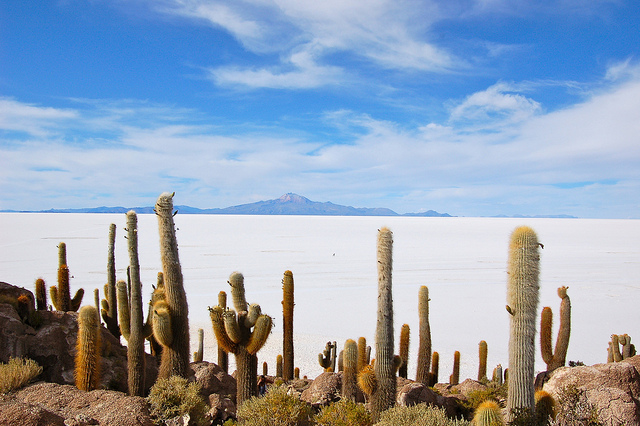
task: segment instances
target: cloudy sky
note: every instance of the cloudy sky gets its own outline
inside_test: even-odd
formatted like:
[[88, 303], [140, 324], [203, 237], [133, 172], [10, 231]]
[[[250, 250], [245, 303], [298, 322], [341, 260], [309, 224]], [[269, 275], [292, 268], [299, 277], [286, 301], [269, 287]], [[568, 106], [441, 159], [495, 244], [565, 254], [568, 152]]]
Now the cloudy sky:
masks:
[[176, 191], [175, 203], [204, 208], [221, 207], [276, 198], [291, 191], [315, 200], [362, 207], [388, 207], [400, 213], [433, 210], [463, 216], [562, 214], [598, 218], [640, 218], [640, 3], [636, 0], [313, 0], [85, 0], [27, 1], [10, 0], [0, 3], [0, 209], [28, 210], [106, 206], [149, 206], [162, 191]]

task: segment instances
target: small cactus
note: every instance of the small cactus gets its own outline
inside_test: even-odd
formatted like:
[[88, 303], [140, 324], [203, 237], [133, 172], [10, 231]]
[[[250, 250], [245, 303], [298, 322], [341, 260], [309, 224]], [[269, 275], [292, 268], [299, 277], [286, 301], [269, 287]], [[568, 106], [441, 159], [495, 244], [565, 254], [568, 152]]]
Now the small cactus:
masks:
[[439, 373], [439, 352], [434, 351], [432, 355], [431, 362], [431, 371], [429, 372], [428, 381], [427, 385], [431, 387], [438, 383]]
[[336, 346], [336, 342], [327, 342], [325, 348], [322, 353], [318, 354], [318, 360], [321, 367], [323, 367], [325, 372], [330, 371], [334, 371], [335, 362]]
[[283, 376], [283, 356], [280, 354], [278, 354], [276, 358], [276, 377], [282, 378]]
[[203, 343], [204, 335], [204, 330], [199, 328], [198, 333], [198, 349], [194, 354], [194, 362], [202, 362], [203, 360], [203, 355], [204, 341]]
[[483, 340], [479, 342], [479, 364], [478, 377], [478, 381], [487, 381], [487, 365], [488, 347], [486, 341]]
[[344, 368], [342, 382], [342, 397], [346, 399], [356, 401], [358, 389], [357, 378], [357, 359], [358, 355], [357, 348], [357, 343], [353, 340], [349, 339], [345, 342], [343, 360]]
[[547, 392], [543, 390], [540, 390], [534, 393], [535, 405], [535, 416], [538, 420], [538, 424], [544, 425], [548, 424], [549, 419], [555, 419], [555, 402], [552, 396]]
[[503, 426], [505, 423], [502, 414], [502, 409], [496, 401], [491, 400], [487, 400], [483, 402], [476, 408], [472, 424], [475, 426]]
[[460, 352], [455, 350], [454, 355], [453, 371], [450, 377], [449, 382], [451, 385], [455, 385], [459, 384], [460, 364]]
[[47, 298], [45, 282], [42, 278], [38, 278], [35, 283], [36, 304], [37, 310], [47, 310]]
[[421, 286], [419, 292], [418, 299], [419, 329], [419, 338], [418, 361], [416, 377], [416, 381], [428, 385], [432, 380], [429, 373], [429, 368], [431, 363], [432, 347], [429, 317], [429, 292], [427, 286]]
[[75, 384], [78, 389], [86, 391], [97, 389], [100, 382], [100, 364], [101, 342], [101, 330], [97, 312], [94, 306], [87, 305], [82, 307], [78, 315], [78, 334], [76, 347], [75, 368]]
[[288, 270], [284, 272], [284, 276], [282, 281], [283, 289], [283, 299], [282, 303], [283, 307], [283, 378], [286, 382], [293, 379], [294, 365], [294, 351], [293, 328], [294, 300], [294, 284], [293, 275], [291, 271]]
[[402, 361], [402, 365], [400, 366], [398, 375], [403, 378], [407, 378], [408, 372], [409, 345], [410, 341], [410, 328], [408, 324], [404, 324], [401, 328], [400, 341], [399, 355]]

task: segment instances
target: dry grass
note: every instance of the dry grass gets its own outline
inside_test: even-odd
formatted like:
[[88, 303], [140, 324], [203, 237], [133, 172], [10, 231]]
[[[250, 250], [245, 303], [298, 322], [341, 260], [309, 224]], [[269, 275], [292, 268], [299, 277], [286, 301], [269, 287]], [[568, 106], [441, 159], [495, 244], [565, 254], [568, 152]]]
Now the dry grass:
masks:
[[42, 373], [43, 369], [34, 361], [30, 359], [12, 358], [5, 364], [0, 364], [0, 394], [4, 394], [23, 387], [40, 374]]

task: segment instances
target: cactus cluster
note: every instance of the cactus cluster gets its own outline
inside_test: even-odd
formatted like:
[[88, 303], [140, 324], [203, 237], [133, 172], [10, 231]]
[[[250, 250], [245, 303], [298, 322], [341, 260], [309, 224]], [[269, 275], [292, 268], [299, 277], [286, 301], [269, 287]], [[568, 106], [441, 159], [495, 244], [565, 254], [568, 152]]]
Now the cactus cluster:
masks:
[[[636, 353], [635, 345], [631, 343], [631, 337], [627, 334], [623, 334], [619, 335], [613, 334], [609, 343], [608, 348], [608, 357], [607, 362], [619, 362], [627, 358], [634, 356]], [[619, 348], [622, 347], [622, 350]]]
[[231, 287], [232, 299], [236, 310], [225, 310], [219, 306], [209, 308], [214, 333], [218, 343], [226, 352], [235, 354], [237, 369], [237, 393], [236, 397], [238, 405], [252, 397], [257, 395], [257, 353], [265, 343], [270, 333], [272, 325], [272, 319], [268, 315], [262, 314], [260, 305], [247, 303], [245, 296], [244, 277], [240, 272], [233, 272], [230, 277], [228, 282]]
[[336, 342], [327, 342], [323, 351], [323, 352], [318, 354], [318, 362], [325, 372], [336, 372], [336, 354], [337, 346]]

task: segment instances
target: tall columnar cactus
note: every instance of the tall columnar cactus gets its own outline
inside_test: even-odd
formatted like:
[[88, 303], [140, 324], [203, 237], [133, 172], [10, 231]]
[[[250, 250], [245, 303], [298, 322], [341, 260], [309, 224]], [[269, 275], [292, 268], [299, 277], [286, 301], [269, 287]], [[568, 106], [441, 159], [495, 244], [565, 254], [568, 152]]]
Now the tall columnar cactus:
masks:
[[282, 303], [283, 307], [283, 356], [284, 360], [283, 371], [283, 380], [288, 381], [293, 379], [294, 365], [294, 352], [293, 329], [294, 294], [294, 283], [292, 271], [286, 270], [282, 281], [283, 287], [283, 299]]
[[399, 373], [399, 377], [407, 378], [408, 372], [409, 345], [410, 339], [410, 328], [408, 324], [403, 324], [401, 328], [400, 338], [400, 342], [399, 355], [402, 361], [402, 365], [400, 366]]
[[186, 294], [184, 288], [175, 230], [173, 204], [173, 194], [164, 193], [158, 198], [155, 208], [158, 219], [160, 239], [160, 250], [163, 269], [164, 285], [164, 298], [154, 303], [153, 320], [153, 330], [155, 337], [163, 347], [158, 378], [168, 378], [174, 374], [186, 378], [188, 373], [190, 355], [189, 336], [188, 309]]
[[121, 334], [119, 329], [118, 318], [116, 280], [115, 253], [115, 247], [116, 225], [112, 223], [109, 227], [108, 240], [107, 273], [107, 282], [104, 286], [104, 298], [102, 301], [102, 307], [101, 312], [102, 318], [105, 323], [107, 328], [114, 337], [119, 338]]
[[343, 369], [342, 384], [342, 398], [356, 401], [358, 389], [357, 378], [357, 362], [358, 354], [357, 345], [355, 341], [349, 338], [345, 343], [343, 357]]
[[479, 362], [478, 377], [478, 381], [487, 381], [487, 363], [488, 349], [487, 342], [483, 340], [479, 342]]
[[117, 289], [121, 332], [127, 341], [128, 375], [128, 391], [131, 396], [145, 396], [145, 361], [144, 340], [153, 333], [150, 323], [145, 324], [143, 318], [142, 294], [138, 253], [137, 216], [134, 211], [128, 211], [127, 216], [127, 236], [129, 256], [129, 269], [130, 285], [127, 294], [127, 287], [123, 281], [117, 282]]
[[544, 307], [541, 314], [540, 333], [540, 341], [542, 357], [547, 366], [547, 371], [551, 372], [565, 364], [570, 335], [571, 307], [570, 299], [567, 293], [567, 287], [563, 286], [558, 289], [558, 295], [561, 299], [560, 312], [560, 325], [555, 347], [555, 351], [552, 351], [552, 311], [550, 307]]
[[93, 390], [98, 388], [100, 381], [100, 364], [101, 342], [101, 330], [96, 309], [90, 305], [82, 306], [78, 315], [78, 332], [76, 348], [75, 367], [75, 384], [78, 389], [88, 391]]
[[376, 331], [376, 358], [374, 368], [377, 386], [371, 396], [372, 417], [374, 421], [378, 420], [381, 413], [394, 405], [396, 393], [396, 370], [397, 366], [394, 355], [393, 303], [392, 296], [392, 254], [393, 236], [391, 231], [384, 227], [379, 230], [377, 246], [378, 292], [378, 305]]
[[198, 349], [194, 354], [194, 362], [201, 362], [203, 361], [204, 335], [204, 330], [200, 328], [199, 330], [198, 328]]
[[262, 314], [260, 306], [256, 304], [248, 305], [245, 297], [244, 278], [240, 272], [235, 272], [230, 275], [229, 283], [231, 287], [232, 300], [237, 311], [223, 309], [219, 306], [209, 309], [214, 332], [219, 346], [223, 347], [226, 351], [235, 355], [237, 370], [237, 396], [236, 400], [238, 406], [250, 398], [257, 395], [257, 353], [264, 345], [270, 333], [272, 325], [272, 319], [267, 315]]
[[[218, 350], [217, 354], [218, 360], [218, 366], [226, 373], [228, 373], [228, 354], [222, 346], [218, 345]], [[222, 310], [223, 312], [226, 311], [227, 305], [227, 295], [225, 291], [220, 291], [218, 295], [218, 305]]]
[[45, 281], [41, 278], [38, 278], [35, 282], [35, 288], [36, 304], [37, 310], [48, 310], [47, 303], [47, 298]]
[[515, 229], [511, 235], [509, 250], [508, 270], [507, 311], [511, 314], [510, 327], [507, 410], [510, 421], [514, 412], [525, 410], [534, 411], [535, 343], [539, 282], [539, 263], [540, 259], [539, 250], [540, 245], [536, 234], [531, 228], [523, 226]]
[[429, 292], [427, 286], [421, 286], [419, 291], [418, 300], [419, 328], [419, 339], [418, 360], [416, 377], [416, 381], [427, 385], [432, 381], [429, 372], [432, 350], [431, 336], [429, 318]]
[[451, 376], [450, 374], [449, 382], [451, 385], [455, 385], [459, 384], [460, 364], [460, 354], [459, 350], [454, 352], [454, 357], [453, 370]]
[[494, 370], [493, 373], [492, 377], [492, 381], [500, 386], [503, 384], [503, 372], [502, 365], [498, 364]]
[[84, 293], [82, 288], [77, 291], [73, 299], [71, 299], [69, 281], [69, 270], [67, 265], [66, 246], [64, 242], [58, 244], [59, 254], [58, 281], [58, 286], [50, 286], [50, 295], [55, 309], [59, 311], [71, 311], [76, 312], [80, 307]]

